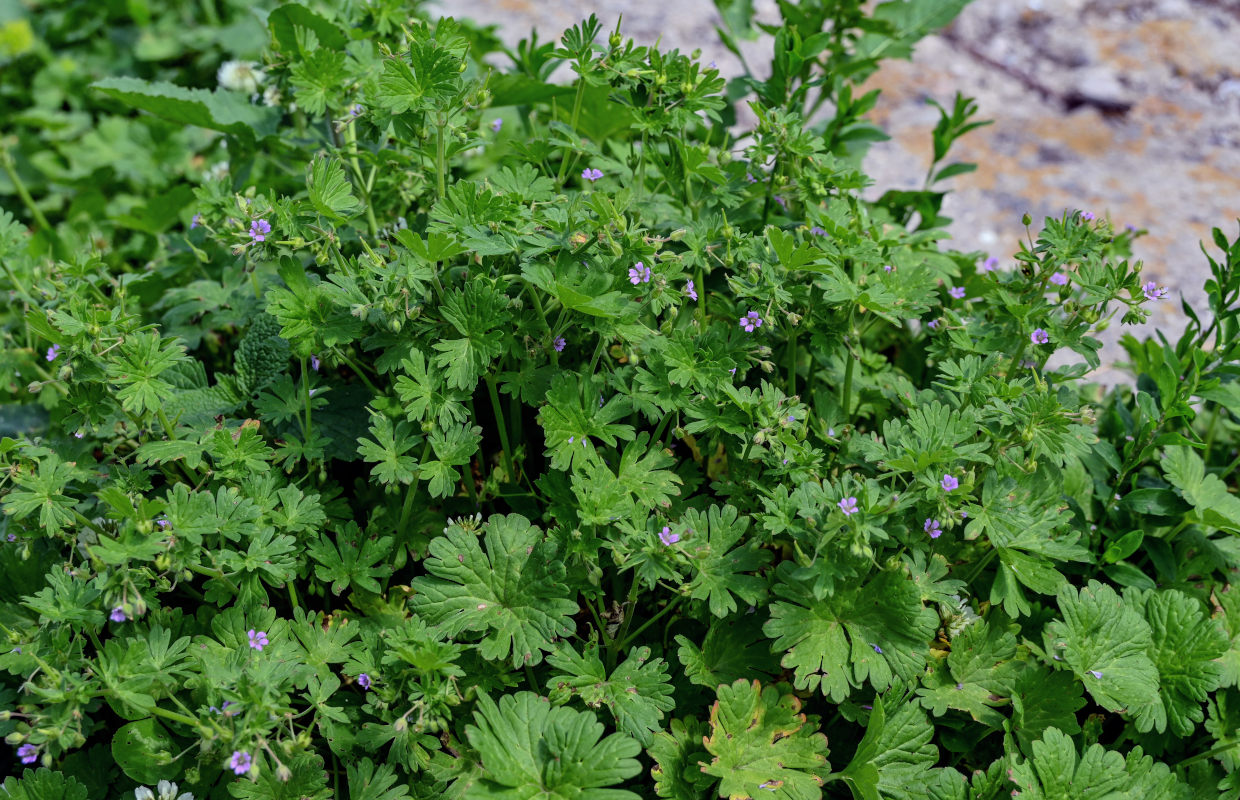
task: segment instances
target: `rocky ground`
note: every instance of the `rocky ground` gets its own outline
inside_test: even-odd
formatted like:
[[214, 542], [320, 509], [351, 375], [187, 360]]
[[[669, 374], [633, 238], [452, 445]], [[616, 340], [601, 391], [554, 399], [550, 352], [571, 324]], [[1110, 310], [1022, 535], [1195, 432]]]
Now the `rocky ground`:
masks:
[[[1019, 218], [1027, 211], [1037, 220], [1069, 208], [1082, 208], [1149, 231], [1135, 248], [1146, 272], [1172, 290], [1158, 305], [1149, 327], [1172, 334], [1183, 327], [1180, 293], [1198, 308], [1204, 308], [1201, 286], [1210, 272], [1198, 245], [1217, 226], [1234, 238], [1240, 216], [1240, 0], [975, 0], [950, 28], [921, 42], [912, 62], [891, 61], [870, 83], [884, 91], [873, 117], [893, 138], [874, 147], [865, 166], [880, 188], [917, 188], [928, 163], [936, 111], [924, 101], [932, 97], [947, 106], [957, 90], [978, 100], [981, 114], [995, 123], [970, 134], [956, 146], [954, 157], [979, 163], [977, 172], [957, 178], [944, 207], [957, 248], [985, 250], [1001, 257], [1014, 251], [1024, 231]], [[704, 60], [715, 60], [724, 74], [736, 74], [741, 67], [713, 33], [720, 17], [710, 0], [678, 0], [674, 3], [612, 0], [452, 0], [441, 5], [443, 12], [501, 26], [501, 35], [514, 42], [536, 26], [543, 37], [554, 36], [594, 11], [609, 31], [622, 13], [624, 33], [643, 43], [662, 38], [663, 46], [702, 50]], [[754, 0], [760, 16], [773, 18], [772, 0]], [[767, 40], [752, 45], [751, 65], [771, 47]], [[1118, 331], [1111, 331], [1106, 355], [1117, 358]]]

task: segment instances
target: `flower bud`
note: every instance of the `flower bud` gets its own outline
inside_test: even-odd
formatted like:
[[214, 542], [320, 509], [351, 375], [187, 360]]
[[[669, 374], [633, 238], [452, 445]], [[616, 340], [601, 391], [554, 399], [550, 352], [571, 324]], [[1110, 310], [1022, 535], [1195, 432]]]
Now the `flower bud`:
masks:
[[609, 37], [609, 44], [612, 49], [620, 47], [623, 42], [623, 38], [619, 31], [614, 31]]
[[5, 737], [5, 742], [10, 745], [19, 745], [25, 742], [26, 737], [25, 734], [18, 732], [12, 732]]
[[276, 777], [282, 782], [287, 782], [291, 780], [292, 774], [291, 770], [285, 764], [280, 764], [276, 771]]
[[399, 733], [405, 732], [408, 728], [408, 723], [406, 717], [403, 716], [394, 723], [394, 729]]

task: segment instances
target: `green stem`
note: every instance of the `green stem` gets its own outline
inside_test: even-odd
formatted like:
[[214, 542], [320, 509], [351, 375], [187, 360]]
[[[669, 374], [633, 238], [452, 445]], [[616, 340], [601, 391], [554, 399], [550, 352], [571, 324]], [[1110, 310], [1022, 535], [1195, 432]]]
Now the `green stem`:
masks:
[[845, 421], [851, 421], [851, 416], [850, 411], [853, 377], [856, 360], [850, 349], [845, 355], [846, 359], [845, 378], [842, 389], [841, 400], [841, 406]]
[[360, 379], [375, 396], [379, 396], [383, 394], [367, 377], [360, 367], [356, 364], [343, 352], [337, 353], [341, 359]]
[[611, 668], [617, 663], [621, 648], [620, 643], [626, 639], [628, 630], [631, 626], [640, 582], [638, 574], [634, 571], [628, 593], [623, 607], [624, 619], [608, 653]]
[[502, 449], [504, 467], [507, 473], [508, 480], [513, 483], [517, 482], [512, 460], [507, 428], [499, 401], [494, 377], [488, 374], [485, 378], [497, 425]]
[[446, 195], [446, 144], [444, 131], [446, 126], [446, 121], [441, 114], [440, 122], [437, 126], [436, 161], [437, 192], [437, 196], [440, 200]]
[[61, 245], [57, 232], [37, 206], [24, 183], [15, 168], [15, 163], [7, 147], [0, 147], [0, 166], [8, 176], [23, 203], [27, 208], [38, 225], [45, 231], [52, 242], [55, 250], [59, 252]]
[[683, 597], [677, 596], [670, 601], [666, 606], [641, 625], [617, 645], [617, 650], [622, 650], [635, 640], [648, 628], [679, 605]]
[[166, 709], [156, 705], [151, 708], [152, 715], [158, 716], [190, 726], [199, 731], [202, 727], [198, 720], [183, 714]]
[[[577, 80], [576, 93], [573, 108], [571, 114], [570, 127], [576, 135], [580, 111], [584, 96], [585, 84], [583, 78], [579, 76]], [[562, 159], [561, 166], [557, 178], [557, 184], [562, 185], [571, 159], [574, 154], [570, 153], [565, 153]]]
[[[799, 327], [793, 327], [789, 337], [788, 350], [787, 377], [787, 393], [789, 397], [794, 396], [796, 392], [797, 362], [797, 335], [799, 332]], [[852, 358], [848, 362], [852, 364]]]
[[349, 158], [359, 190], [363, 196], [367, 220], [371, 237], [376, 239], [378, 235], [378, 225], [373, 211], [370, 194], [370, 184], [363, 178], [358, 155], [358, 147], [355, 120], [345, 126], [345, 141], [349, 146]]
[[221, 580], [233, 593], [239, 593], [239, 589], [224, 575], [222, 570], [218, 568], [214, 570], [208, 568], [197, 564], [189, 564], [185, 567], [198, 574], [215, 579]]
[[1178, 768], [1181, 769], [1199, 761], [1206, 760], [1222, 754], [1240, 745], [1240, 740], [1230, 740], [1219, 744], [1209, 750], [1198, 754], [1182, 761], [1178, 763]]
[[302, 357], [299, 359], [302, 379], [302, 389], [305, 417], [303, 429], [303, 440], [308, 443], [311, 438], [312, 429], [311, 414], [312, 413], [309, 389], [309, 372], [306, 358]]

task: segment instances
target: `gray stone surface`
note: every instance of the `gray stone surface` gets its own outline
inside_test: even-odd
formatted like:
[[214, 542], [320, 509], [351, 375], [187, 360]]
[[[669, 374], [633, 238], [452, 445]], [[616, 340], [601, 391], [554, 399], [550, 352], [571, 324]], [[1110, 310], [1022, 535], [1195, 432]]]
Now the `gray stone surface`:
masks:
[[[884, 91], [873, 117], [893, 138], [873, 148], [865, 166], [877, 182], [876, 190], [918, 187], [927, 165], [936, 113], [924, 103], [929, 97], [947, 105], [956, 90], [978, 99], [982, 115], [996, 123], [966, 136], [952, 155], [981, 164], [977, 172], [956, 178], [945, 206], [957, 248], [985, 250], [1003, 259], [1025, 234], [1019, 218], [1027, 211], [1037, 220], [1073, 207], [1090, 210], [1119, 226], [1132, 225], [1150, 232], [1135, 245], [1145, 273], [1172, 289], [1167, 299], [1156, 303], [1148, 330], [1161, 329], [1170, 335], [1183, 327], [1179, 293], [1201, 310], [1208, 266], [1197, 245], [1216, 225], [1234, 237], [1240, 215], [1240, 0], [976, 0], [950, 28], [921, 42], [912, 62], [891, 61], [869, 84]], [[440, 4], [443, 12], [501, 26], [501, 36], [513, 43], [534, 27], [550, 38], [594, 11], [609, 31], [622, 13], [624, 32], [641, 43], [654, 42], [688, 51], [701, 48], [704, 61], [715, 60], [726, 75], [741, 69], [713, 32], [720, 19], [710, 0], [655, 2], [565, 0], [553, 3], [524, 0], [460, 0]], [[750, 65], [766, 62], [770, 39], [745, 45]], [[1118, 358], [1118, 330], [1109, 331], [1107, 357]], [[774, 2], [755, 0], [760, 17], [774, 18]]]

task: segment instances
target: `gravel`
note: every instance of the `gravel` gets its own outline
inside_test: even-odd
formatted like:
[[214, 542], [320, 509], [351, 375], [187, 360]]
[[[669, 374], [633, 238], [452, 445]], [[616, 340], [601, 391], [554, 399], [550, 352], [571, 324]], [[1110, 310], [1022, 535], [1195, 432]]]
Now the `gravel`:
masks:
[[[886, 189], [918, 189], [928, 162], [936, 113], [926, 100], [949, 104], [956, 90], [977, 99], [982, 117], [995, 121], [960, 140], [950, 157], [979, 163], [977, 172], [955, 178], [944, 206], [956, 248], [1009, 256], [1026, 233], [1019, 219], [1028, 211], [1037, 221], [1075, 207], [1148, 231], [1133, 248], [1145, 274], [1171, 289], [1167, 299], [1153, 304], [1151, 321], [1137, 335], [1160, 330], [1172, 337], [1184, 328], [1180, 294], [1202, 312], [1209, 267], [1199, 248], [1214, 226], [1235, 237], [1240, 210], [1240, 0], [975, 0], [948, 29], [921, 42], [912, 62], [891, 61], [864, 87], [883, 89], [872, 118], [893, 137], [872, 147], [865, 166], [876, 182], [872, 197]], [[715, 60], [725, 75], [738, 74], [740, 62], [720, 45], [715, 30], [721, 19], [710, 0], [680, 0], [674, 3], [562, 0], [556, 4], [523, 0], [455, 0], [440, 11], [498, 26], [501, 37], [513, 44], [535, 26], [545, 41], [594, 12], [609, 32], [623, 14], [623, 32], [641, 43], [660, 41], [662, 48], [700, 49], [704, 61]], [[743, 45], [750, 65], [766, 62], [770, 38]], [[1118, 325], [1105, 333], [1104, 363], [1120, 357]], [[755, 0], [759, 17], [776, 19], [774, 2]], [[1123, 378], [1109, 371], [1096, 376], [1106, 384]]]

